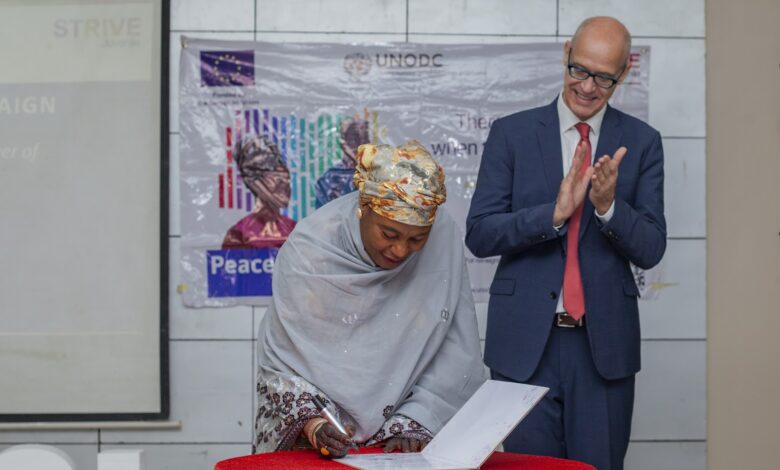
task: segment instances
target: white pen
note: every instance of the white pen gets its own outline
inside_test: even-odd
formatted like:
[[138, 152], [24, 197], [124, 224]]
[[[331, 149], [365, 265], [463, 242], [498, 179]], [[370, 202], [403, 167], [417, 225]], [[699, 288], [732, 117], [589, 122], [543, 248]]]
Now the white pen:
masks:
[[[313, 395], [312, 401], [322, 417], [328, 421], [332, 425], [341, 433], [349, 437], [349, 434], [342, 424], [337, 418], [331, 408], [327, 406], [322, 398], [317, 395]], [[350, 439], [350, 447], [358, 451], [358, 446]]]

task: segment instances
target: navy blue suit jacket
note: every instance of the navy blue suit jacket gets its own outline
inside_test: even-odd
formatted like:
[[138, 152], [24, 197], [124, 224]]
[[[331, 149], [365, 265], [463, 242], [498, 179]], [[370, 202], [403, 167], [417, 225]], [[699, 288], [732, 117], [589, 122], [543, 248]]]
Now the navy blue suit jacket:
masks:
[[[556, 233], [552, 224], [555, 201], [564, 174], [556, 99], [549, 105], [504, 117], [493, 123], [482, 157], [478, 180], [467, 220], [466, 244], [476, 257], [502, 256], [490, 289], [485, 361], [490, 368], [517, 381], [528, 380], [537, 367], [549, 335], [563, 280], [567, 226]], [[595, 217], [594, 208], [586, 195], [579, 237], [579, 257], [585, 297], [587, 330], [594, 362], [601, 376], [607, 379], [627, 378], [640, 370], [640, 330], [637, 301], [639, 294], [629, 263], [647, 269], [660, 262], [666, 246], [666, 229], [663, 211], [663, 152], [660, 134], [643, 122], [608, 106], [603, 119], [596, 156], [611, 155], [622, 145], [628, 150], [619, 168], [613, 218], [604, 225]]]

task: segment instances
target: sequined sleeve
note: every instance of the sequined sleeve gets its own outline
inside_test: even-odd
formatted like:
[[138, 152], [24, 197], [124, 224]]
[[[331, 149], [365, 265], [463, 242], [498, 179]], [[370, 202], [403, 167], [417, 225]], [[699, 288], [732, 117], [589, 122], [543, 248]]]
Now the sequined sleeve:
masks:
[[312, 396], [316, 394], [324, 396], [321, 391], [303, 379], [298, 377], [266, 370], [261, 367], [257, 379], [257, 407], [255, 421], [255, 438], [253, 448], [253, 453], [262, 453], [283, 450], [290, 450], [296, 442], [306, 422], [311, 418], [319, 415], [317, 410], [312, 401]]
[[395, 437], [401, 437], [420, 440], [426, 443], [430, 441], [433, 437], [432, 433], [416, 421], [402, 414], [393, 414], [390, 418], [385, 421], [381, 429], [373, 435], [366, 445], [371, 445], [378, 444], [388, 439]]

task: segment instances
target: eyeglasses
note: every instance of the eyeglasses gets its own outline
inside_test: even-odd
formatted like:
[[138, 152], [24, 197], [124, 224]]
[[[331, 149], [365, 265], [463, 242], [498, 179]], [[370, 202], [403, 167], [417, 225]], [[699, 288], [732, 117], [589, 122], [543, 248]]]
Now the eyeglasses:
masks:
[[571, 63], [571, 51], [570, 49], [567, 68], [568, 70], [569, 76], [577, 80], [583, 81], [588, 79], [589, 77], [593, 77], [595, 84], [599, 87], [605, 89], [610, 89], [618, 83], [620, 75], [622, 74], [625, 69], [625, 65], [616, 78], [603, 74], [594, 73], [583, 67]]

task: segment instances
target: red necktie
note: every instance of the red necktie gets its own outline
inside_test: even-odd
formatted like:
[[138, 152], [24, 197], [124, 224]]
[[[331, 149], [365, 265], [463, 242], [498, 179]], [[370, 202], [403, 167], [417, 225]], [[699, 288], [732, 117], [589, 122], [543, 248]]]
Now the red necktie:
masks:
[[[567, 238], [567, 249], [563, 288], [563, 304], [565, 309], [574, 319], [579, 320], [585, 313], [585, 307], [584, 294], [579, 263], [578, 249], [579, 229], [582, 216], [584, 202], [576, 208], [574, 214], [570, 217]], [[585, 146], [585, 159], [579, 173], [580, 178], [590, 165], [591, 155], [591, 148], [589, 140], [590, 125], [580, 122], [575, 125], [581, 136], [580, 142]]]

